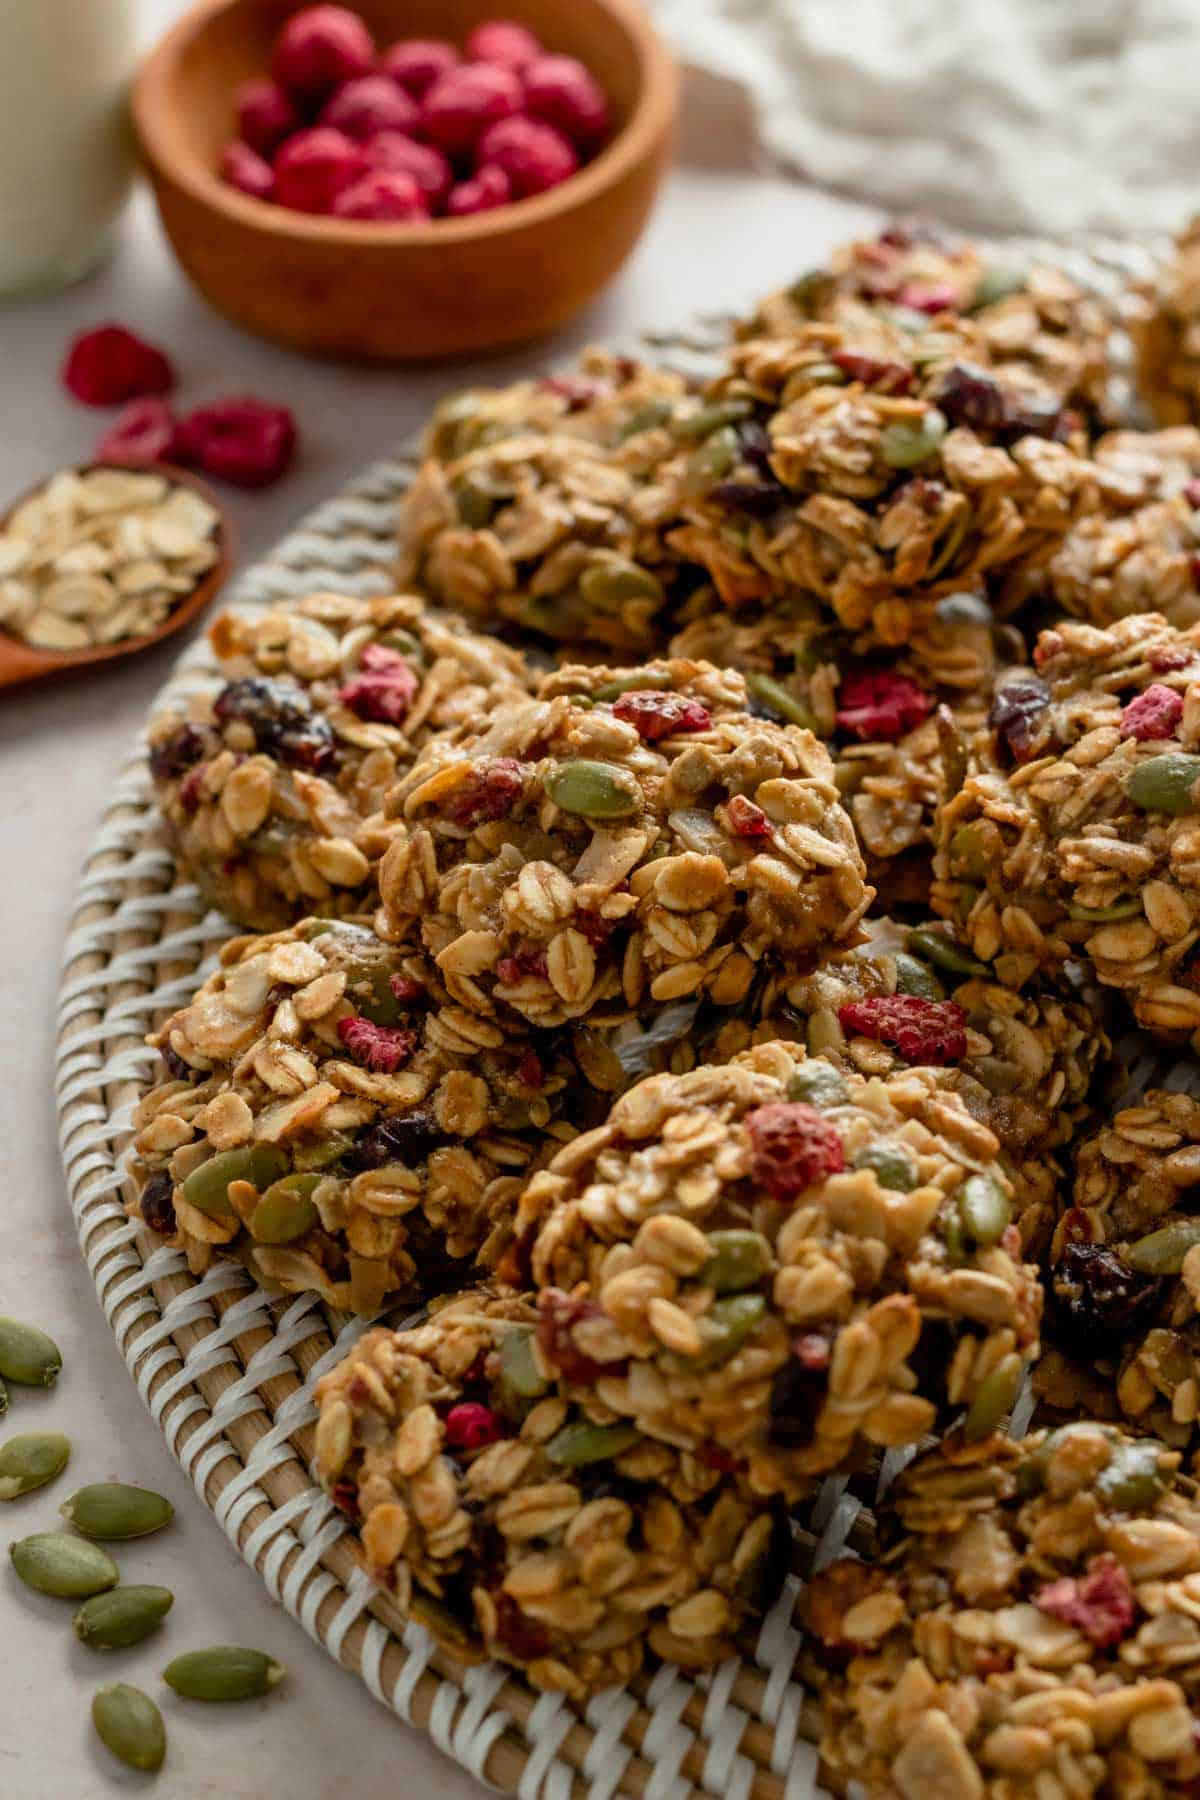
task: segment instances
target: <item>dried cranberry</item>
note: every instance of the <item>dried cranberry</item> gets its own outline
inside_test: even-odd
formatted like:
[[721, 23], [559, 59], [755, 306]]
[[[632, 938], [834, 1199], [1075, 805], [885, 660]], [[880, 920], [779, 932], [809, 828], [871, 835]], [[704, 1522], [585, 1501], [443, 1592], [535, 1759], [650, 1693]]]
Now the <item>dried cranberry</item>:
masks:
[[421, 99], [429, 88], [438, 78], [457, 66], [461, 60], [458, 50], [446, 40], [414, 38], [400, 41], [390, 47], [380, 58], [381, 71], [415, 99]]
[[731, 831], [739, 837], [756, 838], [770, 835], [772, 828], [768, 816], [758, 805], [741, 795], [733, 795], [727, 803], [726, 814]]
[[704, 1467], [724, 1473], [733, 1473], [738, 1467], [737, 1459], [726, 1449], [716, 1443], [708, 1443], [700, 1447], [696, 1454], [697, 1458]]
[[552, 1649], [552, 1640], [546, 1628], [526, 1615], [512, 1596], [502, 1590], [498, 1590], [492, 1595], [496, 1613], [495, 1635], [497, 1643], [519, 1662], [526, 1663], [547, 1656]]
[[1114, 1555], [1108, 1553], [1093, 1556], [1083, 1577], [1065, 1577], [1042, 1588], [1035, 1596], [1035, 1604], [1042, 1611], [1078, 1629], [1099, 1649], [1109, 1649], [1121, 1642], [1133, 1629], [1136, 1613], [1134, 1590], [1127, 1572]]
[[146, 1182], [139, 1199], [139, 1209], [142, 1219], [149, 1228], [164, 1236], [173, 1234], [176, 1228], [176, 1219], [173, 1198], [174, 1184], [168, 1171], [160, 1170], [153, 1173]]
[[503, 818], [511, 812], [524, 791], [524, 767], [513, 758], [500, 757], [484, 759], [472, 767], [467, 781], [460, 786], [451, 797], [446, 810], [447, 816], [454, 823], [469, 827]]
[[394, 998], [403, 1005], [423, 999], [426, 991], [420, 982], [401, 974], [393, 973], [389, 978], [389, 985]]
[[958, 1003], [950, 1000], [935, 1001], [917, 996], [896, 994], [892, 996], [875, 996], [848, 1003], [839, 1009], [838, 1017], [843, 1029], [889, 1045], [908, 1063], [940, 1066], [960, 1060], [966, 1053], [965, 1012]]
[[790, 1199], [827, 1174], [840, 1172], [845, 1166], [844, 1146], [835, 1126], [814, 1107], [804, 1102], [771, 1102], [747, 1114], [745, 1124], [750, 1141], [752, 1179], [778, 1199]]
[[357, 1485], [352, 1479], [342, 1478], [335, 1482], [330, 1492], [330, 1497], [335, 1507], [352, 1522], [357, 1523], [360, 1517], [360, 1510]]
[[207, 1072], [190, 1064], [172, 1048], [168, 1042], [161, 1050], [162, 1061], [169, 1073], [174, 1079], [195, 1082], [203, 1079]]
[[830, 359], [849, 379], [886, 394], [898, 395], [907, 393], [913, 385], [914, 371], [911, 366], [852, 351], [834, 351]]
[[451, 1448], [475, 1451], [483, 1448], [507, 1435], [497, 1416], [487, 1406], [474, 1402], [461, 1402], [450, 1409], [444, 1419], [445, 1442]]
[[583, 63], [569, 55], [541, 55], [520, 69], [526, 107], [530, 116], [554, 127], [581, 149], [590, 149], [598, 143], [608, 129], [610, 114], [604, 91]]
[[1164, 684], [1153, 683], [1125, 705], [1121, 717], [1121, 736], [1146, 741], [1171, 737], [1183, 713], [1184, 705], [1182, 696]]
[[566, 402], [568, 412], [579, 411], [594, 403], [600, 397], [612, 391], [609, 384], [578, 375], [566, 374], [542, 378], [537, 384], [539, 391], [558, 396]]
[[108, 324], [78, 335], [71, 344], [62, 370], [62, 383], [76, 400], [90, 406], [108, 406], [169, 391], [175, 378], [166, 354], [120, 325]]
[[896, 296], [898, 304], [911, 310], [933, 315], [949, 310], [957, 310], [959, 298], [957, 289], [951, 283], [928, 283], [912, 282], [902, 286]]
[[420, 685], [416, 676], [403, 655], [385, 646], [372, 644], [365, 648], [360, 659], [358, 673], [339, 690], [338, 699], [361, 719], [401, 726]]
[[181, 782], [178, 795], [179, 802], [184, 811], [190, 813], [195, 812], [200, 806], [202, 797], [201, 790], [205, 771], [204, 766], [198, 766], [189, 771]]
[[485, 132], [497, 122], [518, 115], [524, 100], [519, 79], [509, 68], [479, 63], [453, 68], [434, 82], [423, 97], [421, 116], [422, 135], [452, 158], [473, 154]]
[[789, 499], [789, 490], [774, 477], [761, 476], [751, 479], [733, 479], [717, 483], [709, 492], [709, 499], [720, 506], [732, 511], [745, 513], [757, 518], [768, 517]]
[[581, 1386], [589, 1386], [602, 1376], [624, 1369], [624, 1362], [600, 1363], [580, 1350], [573, 1336], [574, 1328], [585, 1319], [602, 1316], [603, 1309], [594, 1301], [570, 1295], [558, 1288], [547, 1288], [539, 1294], [538, 1308], [537, 1343], [548, 1367], [568, 1382]]
[[447, 1141], [430, 1112], [414, 1111], [383, 1120], [366, 1131], [342, 1159], [342, 1166], [352, 1174], [380, 1168], [394, 1162], [412, 1167], [426, 1160], [432, 1151]]
[[371, 1070], [384, 1073], [393, 1073], [410, 1059], [417, 1047], [419, 1040], [416, 1031], [391, 1028], [376, 1024], [361, 1015], [350, 1015], [339, 1020], [337, 1026], [338, 1037], [356, 1061]]
[[507, 986], [515, 985], [528, 977], [546, 979], [548, 974], [548, 959], [545, 950], [523, 950], [515, 954], [500, 958], [496, 965], [496, 975], [501, 984]]
[[573, 922], [575, 928], [583, 935], [593, 950], [599, 949], [608, 943], [616, 927], [616, 921], [608, 918], [596, 911], [588, 908], [579, 908], [576, 913]]
[[178, 778], [206, 756], [208, 746], [205, 736], [195, 725], [184, 723], [168, 738], [152, 747], [149, 754], [149, 765], [153, 778], [159, 782]]
[[234, 140], [227, 144], [222, 153], [220, 168], [221, 178], [230, 186], [252, 198], [265, 202], [275, 199], [275, 176], [273, 168], [258, 152], [242, 141]]
[[245, 82], [236, 90], [235, 101], [240, 137], [261, 158], [270, 160], [286, 138], [301, 128], [305, 120], [281, 85], [270, 78], [255, 78]]
[[97, 443], [93, 455], [97, 463], [139, 464], [178, 460], [178, 423], [169, 405], [162, 398], [148, 397], [129, 402], [118, 414], [113, 422]]
[[297, 441], [296, 421], [289, 410], [246, 396], [219, 399], [188, 414], [180, 423], [180, 446], [183, 459], [232, 484], [256, 490], [278, 479], [292, 463]]
[[633, 725], [643, 740], [653, 742], [679, 734], [709, 730], [712, 724], [711, 714], [698, 702], [681, 695], [657, 689], [636, 689], [622, 694], [613, 705], [614, 716]]
[[465, 55], [473, 61], [494, 65], [519, 72], [544, 55], [544, 48], [533, 32], [515, 20], [494, 19], [480, 24], [466, 38]]
[[865, 668], [851, 671], [844, 676], [838, 691], [836, 723], [840, 729], [863, 741], [897, 741], [924, 721], [931, 709], [932, 699], [917, 682], [908, 677], [889, 670]]
[[368, 74], [344, 83], [333, 93], [320, 114], [319, 123], [342, 132], [351, 139], [363, 143], [382, 131], [412, 132], [419, 123], [419, 108], [412, 98], [389, 77], [382, 74]]
[[447, 158], [434, 146], [420, 143], [398, 132], [384, 131], [372, 138], [368, 146], [368, 152], [373, 168], [406, 174], [414, 180], [424, 198], [427, 209], [432, 213], [442, 206], [453, 184], [453, 169]]
[[1117, 1345], [1148, 1325], [1157, 1308], [1163, 1288], [1162, 1278], [1136, 1272], [1112, 1250], [1099, 1244], [1070, 1243], [1051, 1273], [1050, 1290], [1055, 1328], [1067, 1353], [1084, 1359], [1112, 1355]]
[[502, 119], [488, 128], [479, 142], [478, 153], [481, 164], [501, 168], [508, 177], [514, 194], [519, 198], [531, 197], [555, 187], [576, 172], [579, 166], [579, 157], [569, 140], [553, 127], [522, 116], [515, 116]]
[[827, 1376], [834, 1334], [831, 1329], [806, 1331], [794, 1339], [791, 1356], [773, 1378], [769, 1403], [769, 1441], [778, 1447], [796, 1449], [811, 1441], [817, 1416], [828, 1391]]
[[1050, 705], [1051, 697], [1049, 687], [1035, 675], [1027, 674], [1008, 681], [996, 691], [988, 716], [988, 723], [995, 736], [998, 750], [1006, 751], [1017, 763], [1026, 762], [1036, 755], [1046, 712]]
[[213, 704], [213, 716], [222, 725], [235, 720], [247, 724], [252, 732], [257, 750], [277, 756], [285, 762], [320, 772], [334, 765], [337, 755], [334, 734], [327, 720], [313, 711], [305, 691], [284, 678], [251, 676], [227, 684]]
[[1028, 434], [1060, 439], [1070, 434], [1071, 420], [1053, 396], [1041, 397], [1012, 393], [987, 372], [969, 364], [955, 364], [946, 372], [938, 386], [935, 402], [950, 421], [990, 435], [1003, 445]]
[[517, 1066], [516, 1079], [520, 1086], [530, 1089], [540, 1089], [544, 1080], [544, 1073], [541, 1060], [537, 1053], [531, 1050], [523, 1054]]
[[1151, 668], [1158, 673], [1170, 672], [1180, 670], [1188, 666], [1194, 661], [1196, 653], [1193, 649], [1182, 646], [1168, 646], [1151, 647], [1147, 659]]
[[511, 183], [503, 170], [493, 165], [484, 165], [477, 170], [474, 176], [454, 186], [451, 190], [446, 203], [447, 214], [454, 217], [467, 217], [509, 204], [513, 198]]
[[274, 50], [273, 69], [276, 78], [286, 90], [312, 105], [340, 84], [367, 73], [374, 62], [375, 46], [368, 27], [357, 13], [340, 5], [325, 4], [308, 7], [292, 15], [279, 34]]

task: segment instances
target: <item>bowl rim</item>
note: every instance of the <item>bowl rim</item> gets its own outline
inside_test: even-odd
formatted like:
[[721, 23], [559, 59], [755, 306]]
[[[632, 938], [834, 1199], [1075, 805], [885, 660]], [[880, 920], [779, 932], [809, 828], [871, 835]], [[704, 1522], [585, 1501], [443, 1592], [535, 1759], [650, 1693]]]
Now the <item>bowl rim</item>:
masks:
[[241, 194], [198, 160], [165, 151], [163, 126], [167, 116], [167, 79], [181, 54], [215, 15], [244, 6], [248, 0], [199, 0], [147, 53], [136, 73], [131, 94], [131, 112], [141, 152], [153, 171], [160, 171], [196, 201], [242, 225], [299, 245], [305, 242], [420, 249], [466, 244], [536, 227], [584, 205], [625, 178], [672, 127], [677, 107], [678, 68], [639, 0], [595, 0], [627, 30], [634, 45], [639, 86], [633, 109], [626, 123], [592, 161], [546, 193], [464, 218], [438, 218], [425, 225], [339, 219], [287, 209]]

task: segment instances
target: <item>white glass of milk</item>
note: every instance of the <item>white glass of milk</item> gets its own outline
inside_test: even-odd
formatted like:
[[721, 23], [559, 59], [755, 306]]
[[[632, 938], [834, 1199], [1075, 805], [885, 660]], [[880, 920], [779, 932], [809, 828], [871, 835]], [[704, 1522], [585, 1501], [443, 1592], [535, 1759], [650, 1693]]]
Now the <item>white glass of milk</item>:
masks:
[[135, 53], [135, 0], [0, 0], [0, 68], [3, 72], [0, 111], [0, 296], [52, 290], [82, 277], [107, 256], [131, 179], [134, 153], [127, 118], [127, 90]]

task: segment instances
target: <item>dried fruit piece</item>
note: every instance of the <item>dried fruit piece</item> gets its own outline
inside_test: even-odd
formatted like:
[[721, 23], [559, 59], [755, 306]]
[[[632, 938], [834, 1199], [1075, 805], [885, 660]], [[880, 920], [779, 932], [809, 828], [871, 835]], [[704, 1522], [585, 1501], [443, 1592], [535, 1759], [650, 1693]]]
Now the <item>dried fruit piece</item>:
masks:
[[381, 71], [414, 98], [420, 100], [438, 78], [457, 66], [461, 60], [458, 50], [446, 40], [412, 38], [399, 41], [387, 49], [380, 58]]
[[888, 1044], [908, 1063], [942, 1065], [959, 1060], [966, 1054], [965, 1012], [957, 1002], [946, 1000], [932, 1000], [914, 995], [897, 994], [892, 996], [874, 996], [851, 1002], [838, 1009], [838, 1017], [843, 1029]]
[[484, 760], [471, 769], [468, 780], [456, 789], [447, 807], [447, 816], [456, 824], [471, 827], [507, 816], [520, 798], [524, 788], [524, 776], [521, 764], [512, 758], [498, 757]]
[[108, 406], [169, 391], [175, 381], [171, 365], [163, 352], [121, 325], [109, 324], [82, 333], [71, 342], [62, 372], [62, 382], [74, 398], [90, 406]]
[[747, 1114], [745, 1122], [751, 1145], [751, 1175], [776, 1198], [791, 1199], [824, 1175], [839, 1172], [845, 1167], [844, 1146], [835, 1126], [811, 1105], [803, 1101], [771, 1102]]
[[82, 1487], [59, 1508], [63, 1517], [86, 1537], [117, 1541], [143, 1536], [164, 1528], [174, 1518], [174, 1508], [166, 1498], [150, 1490], [123, 1483], [97, 1483]]
[[1099, 1649], [1110, 1648], [1123, 1640], [1133, 1630], [1136, 1614], [1134, 1591], [1126, 1570], [1112, 1554], [1101, 1554], [1091, 1558], [1084, 1576], [1062, 1578], [1042, 1588], [1035, 1596], [1035, 1603], [1040, 1610], [1077, 1628]]
[[558, 185], [577, 171], [580, 159], [570, 141], [553, 127], [522, 116], [515, 116], [502, 119], [487, 129], [479, 142], [478, 153], [481, 164], [498, 167], [507, 175], [514, 193], [518, 198], [531, 197]]
[[160, 1586], [134, 1584], [96, 1595], [84, 1602], [73, 1618], [73, 1629], [79, 1641], [91, 1649], [103, 1651], [133, 1647], [155, 1631], [172, 1607], [174, 1598], [170, 1590]]
[[896, 741], [921, 724], [931, 711], [932, 698], [915, 680], [890, 670], [866, 668], [846, 673], [838, 690], [836, 721], [838, 727], [863, 741]]
[[375, 1024], [363, 1016], [342, 1017], [337, 1026], [338, 1037], [354, 1058], [364, 1066], [375, 1071], [390, 1073], [401, 1067], [414, 1053], [419, 1040], [416, 1031], [392, 1029]]
[[246, 396], [218, 400], [194, 410], [180, 421], [179, 441], [183, 457], [206, 471], [237, 486], [260, 488], [280, 478], [292, 463], [297, 443], [296, 423], [290, 410]]
[[474, 1402], [460, 1402], [450, 1409], [444, 1420], [445, 1443], [450, 1447], [470, 1452], [483, 1448], [507, 1435], [497, 1415], [487, 1406]]
[[368, 74], [343, 83], [331, 96], [320, 113], [319, 123], [339, 131], [357, 142], [364, 143], [382, 131], [411, 132], [418, 126], [420, 111], [415, 102], [394, 80], [383, 74]]
[[726, 814], [731, 832], [740, 837], [752, 838], [768, 836], [772, 829], [770, 821], [762, 808], [742, 795], [733, 795], [727, 803]]
[[409, 662], [401, 653], [381, 644], [372, 643], [365, 647], [359, 660], [358, 672], [338, 693], [338, 699], [360, 718], [401, 725], [418, 690], [419, 682]]
[[263, 1652], [234, 1646], [216, 1646], [183, 1654], [172, 1661], [163, 1672], [163, 1679], [175, 1692], [186, 1698], [207, 1702], [230, 1702], [261, 1696], [271, 1691], [285, 1676], [286, 1668]]
[[705, 731], [712, 727], [711, 715], [699, 702], [682, 695], [653, 689], [631, 690], [618, 698], [613, 706], [614, 716], [633, 725], [644, 741], [653, 742], [681, 733]]
[[454, 217], [466, 217], [511, 203], [513, 196], [511, 184], [504, 170], [492, 165], [484, 165], [479, 168], [474, 176], [454, 186], [451, 190], [446, 203], [447, 214]]
[[1142, 741], [1167, 738], [1173, 735], [1183, 712], [1184, 704], [1182, 695], [1163, 684], [1154, 683], [1127, 703], [1121, 713], [1121, 734]]
[[467, 37], [464, 51], [469, 59], [518, 71], [544, 55], [544, 48], [534, 33], [518, 21], [494, 18], [475, 27]]
[[179, 460], [179, 437], [177, 420], [169, 405], [160, 398], [149, 397], [132, 401], [124, 407], [96, 444], [92, 457], [98, 463], [122, 463], [137, 464]]
[[166, 1753], [166, 1735], [161, 1713], [153, 1701], [141, 1689], [119, 1682], [98, 1690], [91, 1703], [93, 1724], [102, 1742], [124, 1764], [140, 1771], [151, 1772], [161, 1767]]
[[524, 98], [518, 77], [509, 69], [491, 64], [479, 63], [453, 68], [433, 83], [424, 96], [421, 112], [421, 134], [452, 158], [473, 154], [487, 128], [520, 112]]
[[70, 1440], [60, 1433], [40, 1432], [21, 1434], [6, 1441], [0, 1448], [0, 1502], [13, 1500], [48, 1484], [65, 1468], [70, 1455]]
[[263, 157], [246, 143], [234, 139], [224, 147], [220, 165], [220, 175], [226, 183], [250, 197], [265, 202], [271, 202], [276, 196], [276, 181], [273, 168]]
[[454, 181], [453, 169], [445, 155], [432, 145], [421, 143], [396, 131], [382, 131], [370, 140], [368, 152], [373, 168], [390, 170], [411, 176], [416, 183], [431, 213], [438, 211], [446, 200]]
[[413, 176], [402, 171], [384, 169], [371, 171], [338, 194], [329, 210], [335, 218], [368, 222], [419, 223], [428, 219], [430, 215], [425, 193]]
[[591, 149], [601, 140], [609, 127], [610, 111], [603, 89], [583, 63], [570, 55], [539, 55], [520, 70], [527, 110], [530, 116], [554, 127], [580, 149]]
[[314, 214], [329, 213], [337, 196], [364, 176], [370, 167], [365, 150], [345, 134], [327, 126], [318, 126], [295, 134], [281, 148], [274, 162], [275, 196], [281, 206]]
[[1163, 1291], [1162, 1278], [1135, 1271], [1112, 1250], [1097, 1243], [1069, 1243], [1051, 1272], [1049, 1288], [1057, 1334], [1068, 1354], [1084, 1358], [1107, 1354], [1149, 1323], [1156, 1310]]
[[262, 159], [271, 160], [281, 143], [304, 125], [303, 117], [284, 88], [275, 80], [264, 77], [247, 80], [236, 91], [235, 102], [240, 138]]
[[283, 88], [309, 105], [319, 101], [337, 85], [369, 72], [376, 52], [371, 34], [361, 17], [348, 8], [330, 3], [303, 8], [289, 19], [277, 37], [273, 57], [273, 73]]

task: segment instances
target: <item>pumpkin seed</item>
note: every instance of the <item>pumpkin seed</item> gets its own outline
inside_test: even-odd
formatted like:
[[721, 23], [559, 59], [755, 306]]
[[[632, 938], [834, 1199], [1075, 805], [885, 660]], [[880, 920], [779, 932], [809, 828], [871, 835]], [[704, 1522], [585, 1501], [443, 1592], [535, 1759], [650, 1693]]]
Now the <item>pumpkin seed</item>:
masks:
[[899, 994], [916, 996], [935, 1001], [944, 997], [944, 988], [926, 962], [904, 952], [896, 952], [894, 958], [896, 977], [896, 990]]
[[613, 702], [628, 692], [652, 689], [671, 689], [675, 684], [669, 673], [652, 670], [648, 670], [631, 676], [618, 678], [596, 689], [593, 696], [595, 701], [603, 703]]
[[10, 1439], [0, 1448], [0, 1501], [13, 1500], [50, 1482], [65, 1468], [71, 1449], [69, 1438], [59, 1433], [26, 1433]]
[[105, 1540], [123, 1540], [143, 1536], [163, 1528], [173, 1520], [174, 1508], [165, 1497], [141, 1487], [118, 1483], [97, 1483], [83, 1487], [62, 1504], [60, 1511], [65, 1519], [86, 1537]]
[[83, 1598], [117, 1586], [120, 1571], [110, 1557], [95, 1544], [66, 1533], [41, 1533], [10, 1543], [10, 1556], [17, 1574], [25, 1584], [36, 1591], [63, 1598]]
[[1011, 1210], [1009, 1199], [997, 1182], [988, 1175], [973, 1174], [964, 1182], [959, 1194], [959, 1212], [963, 1228], [969, 1240], [979, 1247], [988, 1247], [998, 1242], [1010, 1220]]
[[604, 762], [580, 759], [558, 765], [545, 778], [546, 792], [562, 811], [589, 818], [621, 818], [636, 812], [641, 805], [640, 794], [629, 778]]
[[673, 402], [664, 399], [650, 401], [634, 411], [623, 423], [618, 433], [621, 442], [641, 432], [659, 427], [670, 419], [674, 410]]
[[832, 1064], [818, 1058], [797, 1066], [789, 1080], [786, 1097], [791, 1101], [802, 1101], [820, 1107], [841, 1104], [848, 1098], [848, 1088], [845, 1078]]
[[872, 1169], [880, 1186], [896, 1191], [909, 1192], [916, 1186], [917, 1171], [910, 1158], [900, 1150], [886, 1145], [865, 1146], [855, 1157], [853, 1167]]
[[829, 362], [817, 362], [800, 367], [788, 379], [788, 398], [823, 386], [841, 386], [847, 384], [847, 375], [836, 365]]
[[966, 309], [972, 312], [993, 304], [1024, 289], [1027, 278], [1025, 270], [1015, 266], [987, 265], [983, 270]]
[[128, 1766], [142, 1771], [151, 1772], [161, 1767], [166, 1754], [166, 1735], [162, 1716], [157, 1706], [142, 1690], [124, 1683], [117, 1683], [98, 1690], [91, 1703], [93, 1724], [101, 1740], [113, 1755]]
[[1139, 1273], [1157, 1275], [1176, 1274], [1180, 1272], [1187, 1253], [1200, 1242], [1200, 1219], [1188, 1219], [1175, 1222], [1144, 1236], [1129, 1246], [1125, 1253], [1125, 1260]]
[[340, 1160], [353, 1146], [354, 1140], [349, 1134], [341, 1132], [330, 1132], [327, 1136], [308, 1144], [298, 1144], [293, 1154], [293, 1160], [297, 1171], [321, 1170], [329, 1167]]
[[735, 398], [705, 406], [692, 413], [681, 415], [673, 420], [671, 427], [672, 434], [678, 441], [697, 441], [707, 438], [719, 428], [730, 426], [752, 414], [753, 406], [749, 400]]
[[166, 1588], [150, 1585], [131, 1585], [98, 1594], [85, 1601], [74, 1616], [73, 1627], [78, 1640], [91, 1649], [108, 1650], [132, 1647], [150, 1635], [161, 1623], [173, 1604], [174, 1595]]
[[0, 1416], [7, 1412], [9, 1403], [7, 1389], [3, 1381], [0, 1379]]
[[185, 1201], [212, 1218], [230, 1218], [235, 1216], [227, 1191], [232, 1181], [247, 1181], [262, 1191], [285, 1173], [288, 1166], [287, 1156], [274, 1145], [262, 1144], [218, 1153], [199, 1165], [184, 1181], [182, 1190]]
[[880, 435], [879, 452], [881, 459], [889, 468], [903, 469], [914, 467], [927, 460], [937, 449], [947, 431], [947, 420], [940, 410], [930, 407], [920, 422], [896, 421], [884, 428]]
[[1181, 753], [1166, 753], [1138, 763], [1126, 779], [1125, 792], [1133, 803], [1143, 809], [1177, 815], [1195, 810], [1198, 804], [1193, 792], [1200, 774], [1200, 757]]
[[163, 1678], [172, 1689], [183, 1697], [208, 1702], [222, 1702], [242, 1700], [266, 1694], [285, 1677], [286, 1668], [260, 1651], [232, 1646], [216, 1646], [183, 1654], [170, 1663], [163, 1673]]
[[726, 475], [738, 460], [740, 452], [740, 441], [733, 427], [722, 427], [705, 440], [689, 457], [685, 467], [682, 484], [685, 495], [701, 495], [717, 480]]
[[567, 1467], [579, 1467], [614, 1458], [640, 1441], [640, 1434], [635, 1425], [623, 1423], [598, 1425], [585, 1421], [575, 1421], [561, 1428], [546, 1444], [546, 1455], [552, 1462]]
[[611, 610], [630, 600], [648, 599], [660, 604], [664, 597], [661, 582], [648, 570], [620, 558], [592, 564], [582, 573], [578, 583], [580, 595], [588, 606], [600, 611]]
[[770, 1244], [760, 1233], [748, 1230], [732, 1229], [713, 1232], [708, 1236], [712, 1254], [700, 1272], [698, 1280], [719, 1293], [737, 1292], [753, 1286], [763, 1278], [771, 1267], [773, 1259]]
[[474, 530], [483, 529], [489, 525], [504, 496], [496, 491], [487, 480], [472, 474], [465, 474], [455, 483], [453, 490], [458, 516], [463, 525]]
[[249, 1222], [250, 1232], [256, 1241], [268, 1245], [286, 1244], [304, 1235], [315, 1226], [320, 1216], [311, 1196], [323, 1177], [317, 1173], [293, 1173], [272, 1184], [257, 1205]]
[[1095, 1490], [1108, 1505], [1128, 1510], [1147, 1508], [1153, 1505], [1168, 1484], [1160, 1464], [1161, 1446], [1151, 1438], [1115, 1443], [1108, 1463], [1095, 1478]]
[[1104, 907], [1087, 907], [1078, 903], [1070, 903], [1067, 908], [1070, 917], [1080, 921], [1101, 923], [1114, 921], [1140, 915], [1143, 909], [1141, 897], [1133, 896]]
[[51, 1337], [38, 1328], [7, 1317], [0, 1317], [0, 1378], [16, 1384], [47, 1387], [53, 1385], [62, 1367], [61, 1353]]
[[787, 289], [787, 296], [797, 308], [806, 311], [820, 306], [833, 289], [834, 279], [826, 269], [816, 268], [806, 272], [796, 279]]
[[969, 919], [972, 911], [981, 891], [979, 887], [964, 882], [960, 887], [956, 908], [960, 922], [966, 923]]
[[501, 1384], [507, 1393], [521, 1399], [537, 1397], [547, 1391], [549, 1383], [539, 1367], [535, 1357], [532, 1331], [513, 1329], [506, 1334], [501, 1344], [499, 1355]]
[[815, 724], [814, 717], [789, 691], [785, 686], [770, 676], [757, 671], [749, 671], [745, 678], [748, 692], [765, 707], [783, 721], [813, 730]]
[[763, 1317], [766, 1303], [762, 1294], [736, 1294], [716, 1301], [698, 1321], [703, 1344], [699, 1356], [680, 1359], [687, 1368], [706, 1367], [731, 1357], [751, 1335]]
[[988, 976], [988, 967], [967, 953], [945, 934], [934, 928], [919, 928], [909, 931], [906, 941], [909, 950], [947, 972], [967, 976]]
[[982, 1381], [971, 1402], [963, 1422], [963, 1436], [966, 1442], [971, 1443], [989, 1435], [1012, 1409], [1018, 1393], [1025, 1365], [1020, 1356], [1014, 1352], [1002, 1359]]

